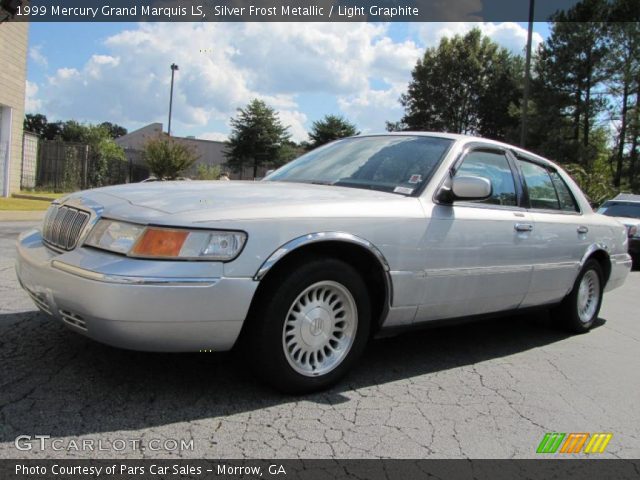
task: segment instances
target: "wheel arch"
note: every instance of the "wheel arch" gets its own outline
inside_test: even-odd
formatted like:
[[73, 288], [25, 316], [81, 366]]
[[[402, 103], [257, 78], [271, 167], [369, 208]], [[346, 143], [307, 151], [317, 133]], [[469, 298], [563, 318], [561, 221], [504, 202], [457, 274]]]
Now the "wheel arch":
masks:
[[587, 249], [580, 262], [580, 267], [579, 271], [581, 271], [585, 263], [590, 259], [596, 260], [601, 266], [604, 276], [604, 289], [610, 277], [612, 268], [607, 246], [603, 244], [593, 244]]
[[368, 240], [346, 232], [317, 232], [296, 238], [279, 247], [265, 260], [256, 273], [253, 278], [260, 283], [254, 296], [254, 300], [260, 299], [261, 292], [268, 287], [270, 278], [282, 270], [290, 267], [305, 256], [324, 256], [337, 258], [354, 267], [363, 277], [371, 294], [373, 319], [372, 330], [377, 330], [382, 324], [387, 315], [392, 302], [393, 290], [389, 264], [380, 250]]

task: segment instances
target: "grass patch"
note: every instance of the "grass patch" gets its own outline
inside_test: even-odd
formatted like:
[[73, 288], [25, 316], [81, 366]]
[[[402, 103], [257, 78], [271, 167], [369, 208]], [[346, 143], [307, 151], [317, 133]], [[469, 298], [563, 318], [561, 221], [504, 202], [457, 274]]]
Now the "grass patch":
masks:
[[28, 195], [35, 197], [56, 198], [60, 198], [66, 195], [68, 195], [68, 193], [59, 193], [47, 191], [32, 191], [24, 190], [26, 191], [22, 191], [18, 192], [21, 194]]
[[0, 198], [0, 211], [40, 211], [45, 210], [49, 207], [49, 202], [45, 201], [14, 198]]

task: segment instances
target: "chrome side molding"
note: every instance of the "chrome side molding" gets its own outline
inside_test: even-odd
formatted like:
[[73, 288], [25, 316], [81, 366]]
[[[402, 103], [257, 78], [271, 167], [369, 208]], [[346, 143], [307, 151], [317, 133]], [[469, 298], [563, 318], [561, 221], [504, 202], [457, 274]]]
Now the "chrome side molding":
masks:
[[51, 263], [52, 267], [67, 273], [91, 280], [107, 283], [130, 285], [145, 285], [168, 286], [199, 286], [206, 287], [215, 285], [220, 279], [212, 277], [155, 277], [125, 276], [110, 274], [106, 274], [85, 269], [62, 262], [54, 259]]

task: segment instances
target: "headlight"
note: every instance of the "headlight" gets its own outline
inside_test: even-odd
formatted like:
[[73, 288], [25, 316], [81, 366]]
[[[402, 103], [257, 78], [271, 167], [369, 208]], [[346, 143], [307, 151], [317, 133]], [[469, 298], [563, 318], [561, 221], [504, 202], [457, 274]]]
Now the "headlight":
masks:
[[194, 230], [159, 227], [147, 227], [128, 223], [109, 220], [100, 220], [91, 232], [85, 243], [90, 246], [128, 255], [133, 257], [193, 260], [208, 260], [229, 261], [235, 258], [243, 248], [247, 237], [246, 233], [233, 231]]
[[100, 220], [92, 230], [85, 243], [91, 246], [119, 253], [127, 254], [131, 249], [139, 236], [144, 230], [144, 226], [122, 222], [107, 220]]

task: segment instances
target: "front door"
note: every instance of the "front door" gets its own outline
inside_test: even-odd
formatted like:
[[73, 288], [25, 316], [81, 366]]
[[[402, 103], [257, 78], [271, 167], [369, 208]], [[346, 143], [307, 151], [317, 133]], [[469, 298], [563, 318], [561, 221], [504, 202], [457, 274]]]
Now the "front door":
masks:
[[531, 247], [531, 237], [534, 227], [532, 217], [520, 204], [522, 193], [512, 160], [508, 158], [504, 150], [491, 146], [479, 146], [469, 151], [455, 167], [454, 176], [478, 176], [490, 179], [492, 186], [492, 196], [487, 200], [472, 202], [455, 202], [450, 205], [434, 204], [427, 216], [430, 220], [422, 244], [425, 261], [425, 286], [423, 302], [418, 311], [416, 322], [489, 313], [518, 308], [525, 296], [531, 279], [533, 253]]

